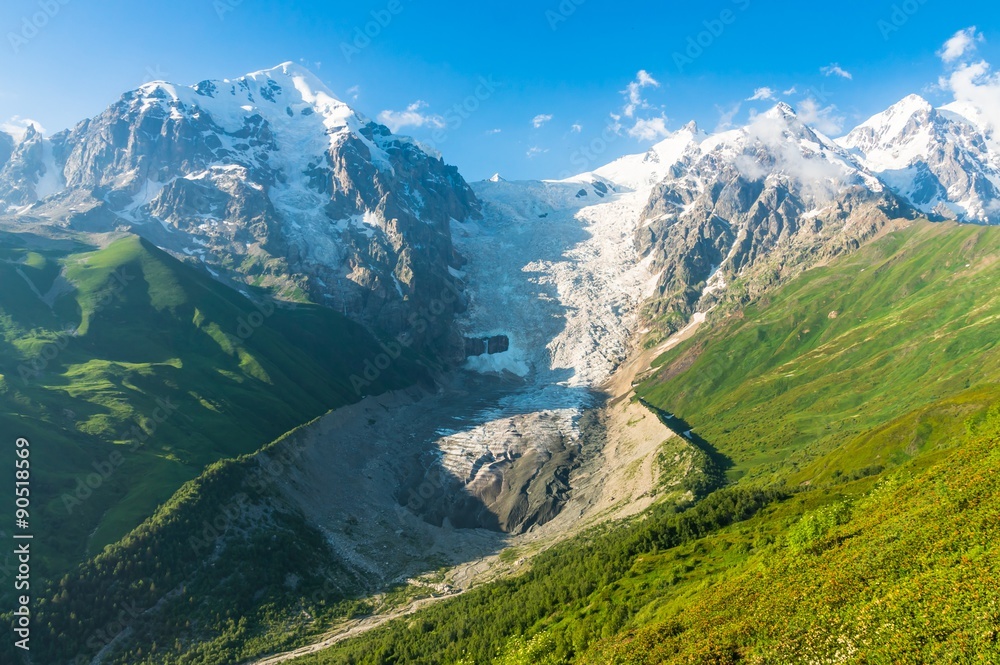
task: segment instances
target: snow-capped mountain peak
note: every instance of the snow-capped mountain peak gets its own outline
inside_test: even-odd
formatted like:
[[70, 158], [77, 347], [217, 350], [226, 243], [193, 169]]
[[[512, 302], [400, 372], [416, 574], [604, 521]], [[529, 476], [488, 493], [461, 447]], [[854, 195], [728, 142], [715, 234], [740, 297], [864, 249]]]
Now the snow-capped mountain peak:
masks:
[[766, 111], [763, 115], [769, 118], [797, 118], [797, 115], [794, 109], [788, 104], [784, 102], [779, 102]]
[[[479, 201], [457, 171], [407, 137], [399, 136], [343, 103], [310, 70], [290, 62], [232, 79], [208, 80], [189, 86], [155, 80], [125, 94], [102, 113], [46, 140], [32, 135], [18, 143], [0, 140], [0, 201], [9, 212], [87, 231], [131, 230], [179, 256], [200, 262], [213, 276], [272, 288], [277, 294], [305, 296], [392, 333], [402, 332], [410, 315], [452, 286], [451, 264], [462, 264], [451, 245], [450, 222], [479, 216]], [[451, 319], [446, 313], [426, 326], [420, 341], [445, 340]]]
[[[322, 81], [306, 68], [291, 62], [286, 62], [275, 67], [250, 73], [235, 79], [207, 80], [191, 86], [182, 86], [160, 81], [148, 83], [122, 97], [145, 110], [156, 104], [173, 115], [206, 113], [220, 128], [229, 133], [239, 132], [255, 115], [264, 119], [276, 134], [284, 134], [282, 143], [293, 147], [292, 153], [306, 159], [315, 159], [342, 140], [348, 133], [365, 144], [371, 153], [373, 163], [380, 168], [391, 168], [383, 143], [390, 133], [336, 97]], [[322, 140], [323, 132], [328, 138]]]
[[938, 110], [919, 95], [909, 95], [886, 110], [869, 118], [837, 142], [857, 156], [858, 160], [921, 211], [934, 217], [993, 223], [1000, 222], [1000, 157], [976, 124], [953, 110]]

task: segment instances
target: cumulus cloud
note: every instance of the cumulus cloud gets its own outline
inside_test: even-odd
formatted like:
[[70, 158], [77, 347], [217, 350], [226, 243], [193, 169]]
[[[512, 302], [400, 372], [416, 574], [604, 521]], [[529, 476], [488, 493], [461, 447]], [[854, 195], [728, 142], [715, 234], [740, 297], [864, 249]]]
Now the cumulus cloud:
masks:
[[542, 154], [549, 152], [549, 148], [542, 148], [538, 146], [533, 146], [526, 151], [526, 156], [530, 159]]
[[747, 101], [772, 100], [776, 99], [775, 96], [775, 90], [767, 86], [756, 88], [751, 96], [747, 98]]
[[622, 93], [626, 99], [626, 104], [623, 109], [623, 114], [630, 118], [634, 117], [636, 110], [641, 109], [649, 108], [648, 102], [643, 98], [641, 92], [643, 88], [649, 87], [660, 88], [660, 83], [653, 78], [645, 69], [638, 71], [634, 80], [628, 84], [627, 88]]
[[24, 136], [29, 126], [33, 126], [36, 131], [45, 135], [45, 129], [40, 123], [32, 119], [16, 115], [5, 121], [0, 123], [0, 130], [12, 136], [17, 140], [21, 140]]
[[[777, 172], [793, 177], [798, 181], [803, 193], [811, 197], [818, 203], [827, 201], [837, 190], [846, 173], [843, 167], [834, 162], [804, 152], [797, 142], [788, 140], [785, 122], [769, 114], [762, 114], [755, 117], [747, 128], [748, 135], [765, 146], [774, 163], [771, 165], [761, 164], [760, 157], [756, 152], [739, 155], [734, 162], [734, 166], [746, 177], [753, 180], [759, 180]], [[798, 118], [802, 119], [801, 111]]]
[[669, 133], [666, 127], [666, 116], [657, 116], [659, 117], [637, 119], [634, 125], [628, 131], [629, 136], [640, 140], [651, 141], [666, 137]]
[[796, 93], [797, 92], [797, 88], [794, 84], [792, 87], [782, 92], [783, 95], [791, 95]]
[[1000, 73], [991, 72], [991, 66], [985, 61], [961, 64], [946, 77], [942, 77], [939, 83], [941, 88], [951, 93], [959, 111], [978, 124], [987, 135], [994, 135], [1000, 128]]
[[574, 133], [581, 133], [583, 128], [581, 124], [577, 123], [574, 123], [571, 127], [571, 131]]
[[553, 115], [549, 114], [540, 114], [533, 117], [532, 123], [535, 128], [540, 128], [553, 119]]
[[378, 114], [378, 120], [392, 131], [396, 132], [405, 127], [421, 127], [444, 128], [447, 124], [442, 116], [422, 113], [422, 109], [429, 107], [427, 103], [421, 100], [417, 100], [409, 105], [405, 110], [401, 111], [384, 110]]
[[828, 77], [833, 76], [837, 76], [845, 79], [852, 80], [853, 78], [852, 74], [844, 69], [837, 63], [831, 63], [830, 65], [820, 68], [820, 70], [823, 75]]
[[975, 26], [970, 27], [956, 32], [951, 38], [947, 40], [938, 52], [939, 57], [947, 64], [952, 63], [967, 54], [975, 50], [978, 42], [984, 41], [984, 37], [978, 32]]
[[829, 105], [824, 107], [813, 98], [807, 98], [798, 103], [797, 115], [802, 122], [829, 136], [836, 136], [842, 131], [845, 119], [843, 116], [837, 115], [837, 106]]

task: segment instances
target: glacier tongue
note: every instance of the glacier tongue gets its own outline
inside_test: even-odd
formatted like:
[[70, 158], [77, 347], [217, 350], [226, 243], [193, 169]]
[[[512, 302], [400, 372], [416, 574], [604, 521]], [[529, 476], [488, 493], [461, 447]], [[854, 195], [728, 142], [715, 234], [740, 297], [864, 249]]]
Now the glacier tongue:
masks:
[[[512, 500], [497, 489], [501, 486], [519, 490], [518, 479], [526, 474], [548, 476], [556, 465], [571, 466], [579, 450], [579, 419], [585, 409], [596, 404], [596, 392], [628, 354], [640, 304], [656, 284], [636, 250], [633, 235], [649, 193], [649, 188], [620, 192], [601, 178], [585, 176], [567, 181], [523, 182], [485, 181], [472, 186], [485, 207], [482, 221], [453, 222], [455, 246], [471, 260], [463, 273], [470, 306], [458, 325], [472, 338], [507, 335], [511, 346], [504, 352], [469, 357], [466, 370], [504, 375], [512, 380], [511, 389], [461, 430], [439, 432], [437, 463], [499, 515], [503, 530], [521, 532], [554, 516], [569, 489], [557, 479], [545, 482], [546, 501], [537, 506], [537, 492], [523, 491], [534, 512], [522, 518], [502, 508]], [[519, 459], [530, 469], [517, 468]]]

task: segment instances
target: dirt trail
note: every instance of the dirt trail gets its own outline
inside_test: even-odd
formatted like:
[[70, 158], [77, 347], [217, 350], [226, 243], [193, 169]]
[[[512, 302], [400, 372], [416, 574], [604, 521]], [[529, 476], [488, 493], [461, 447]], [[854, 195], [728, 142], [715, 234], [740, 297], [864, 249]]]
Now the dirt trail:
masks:
[[[594, 524], [639, 513], [655, 501], [658, 473], [655, 462], [656, 452], [673, 433], [643, 406], [633, 401], [633, 381], [648, 370], [653, 358], [692, 335], [705, 317], [698, 314], [690, 325], [657, 347], [637, 352], [613, 374], [603, 387], [608, 399], [599, 410], [606, 437], [584, 445], [580, 465], [571, 475], [572, 494], [561, 512], [552, 520], [518, 536], [491, 533], [478, 529], [440, 529], [415, 518], [393, 500], [357, 509], [365, 512], [372, 528], [366, 528], [364, 538], [352, 538], [325, 529], [334, 542], [341, 542], [341, 555], [353, 555], [366, 566], [381, 557], [387, 559], [382, 574], [403, 579], [407, 572], [416, 574], [415, 567], [427, 570], [433, 554], [446, 552], [468, 559], [449, 568], [437, 586], [443, 594], [417, 599], [393, 610], [342, 623], [310, 645], [245, 663], [249, 665], [271, 665], [314, 653], [413, 613], [433, 603], [457, 597], [475, 585], [514, 574], [528, 564], [532, 556]], [[439, 413], [408, 393], [370, 399], [341, 413], [334, 414], [316, 435], [337, 431], [340, 446], [318, 446], [301, 473], [330, 468], [329, 459], [355, 449], [361, 441], [394, 440], [391, 436], [381, 439], [373, 433], [401, 428], [432, 427]], [[295, 496], [314, 520], [332, 520], [330, 506], [363, 489], [356, 483], [384, 483], [392, 474], [391, 464], [378, 454], [374, 463], [342, 485], [338, 482], [326, 483], [331, 493], [313, 495], [314, 483], [301, 478], [288, 484], [285, 491]], [[506, 547], [514, 547], [519, 556], [499, 558], [499, 551]], [[396, 525], [405, 524], [416, 532], [402, 537]], [[391, 488], [383, 486], [385, 499], [391, 499]], [[414, 554], [421, 548], [428, 548], [422, 557]], [[447, 399], [451, 410], [455, 414], [455, 403]], [[386, 520], [385, 510], [392, 514], [392, 522]], [[357, 423], [368, 423], [360, 432]], [[391, 549], [386, 541], [396, 541]]]
[[461, 591], [443, 596], [419, 599], [384, 614], [372, 615], [346, 622], [327, 634], [319, 641], [290, 651], [253, 661], [247, 661], [255, 665], [271, 665], [318, 652], [347, 639], [354, 637], [378, 627], [392, 620], [412, 614], [422, 608], [435, 602], [460, 595]]

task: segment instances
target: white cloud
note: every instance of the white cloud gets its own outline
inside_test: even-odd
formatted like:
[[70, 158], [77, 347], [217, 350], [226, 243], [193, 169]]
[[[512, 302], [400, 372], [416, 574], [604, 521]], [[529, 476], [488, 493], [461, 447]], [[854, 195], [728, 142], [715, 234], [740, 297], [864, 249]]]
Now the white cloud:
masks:
[[946, 77], [942, 77], [939, 82], [941, 88], [951, 93], [959, 108], [959, 112], [978, 124], [988, 136], [1000, 131], [1000, 73], [992, 72], [989, 64], [985, 60], [973, 63], [962, 64]]
[[532, 123], [535, 128], [540, 128], [553, 119], [553, 115], [549, 114], [540, 114], [533, 117]]
[[549, 152], [549, 149], [536, 146], [532, 146], [526, 153], [526, 156], [530, 159], [535, 157], [535, 156]]
[[641, 90], [646, 87], [659, 87], [660, 83], [653, 78], [645, 69], [637, 71], [635, 80], [629, 83], [626, 89], [622, 93], [626, 99], [626, 104], [623, 110], [624, 115], [629, 118], [634, 117], [636, 109], [642, 109], [649, 108], [649, 104], [642, 97]]
[[751, 96], [745, 101], [774, 100], [775, 98], [775, 90], [767, 86], [756, 88]]
[[346, 90], [346, 94], [351, 97], [355, 101], [359, 99], [361, 89], [359, 85], [354, 85]]
[[489, 130], [487, 130], [485, 134], [492, 135], [498, 134], [502, 132], [502, 129], [498, 128], [494, 128]]
[[798, 104], [797, 115], [802, 122], [829, 136], [836, 136], [842, 131], [845, 118], [836, 114], [837, 108], [834, 104], [823, 107], [813, 98], [808, 98], [803, 100]]
[[715, 131], [725, 131], [734, 127], [733, 121], [741, 107], [741, 103], [737, 103], [728, 109], [717, 105], [716, 108], [720, 115], [718, 124], [716, 127]]
[[574, 123], [571, 127], [571, 131], [574, 133], [581, 133], [583, 128], [581, 123]]
[[938, 53], [944, 63], [950, 63], [975, 50], [977, 42], [984, 42], [984, 37], [978, 32], [975, 26], [958, 31], [949, 39], [944, 44]]
[[422, 100], [418, 100], [409, 105], [404, 111], [383, 110], [378, 116], [378, 120], [389, 128], [392, 132], [396, 132], [405, 127], [425, 127], [442, 128], [446, 126], [443, 116], [422, 113], [421, 109], [427, 108], [428, 104]]
[[797, 91], [797, 87], [793, 85], [792, 87], [786, 90], [782, 91], [782, 94], [788, 96], [786, 95], [791, 95], [796, 93]]
[[[734, 165], [744, 176], [755, 180], [765, 178], [776, 172], [795, 177], [799, 182], [802, 190], [818, 202], [826, 201], [836, 192], [845, 175], [845, 168], [837, 163], [824, 159], [818, 159], [806, 154], [796, 142], [788, 140], [786, 122], [772, 114], [762, 114], [755, 117], [746, 128], [748, 135], [765, 146], [776, 162], [770, 167], [756, 155], [748, 153], [740, 154], [734, 161]], [[803, 113], [799, 112], [799, 118], [803, 120]], [[809, 106], [804, 102], [801, 106]]]
[[635, 123], [633, 127], [628, 130], [628, 135], [639, 140], [652, 141], [667, 136], [669, 132], [666, 127], [666, 117], [661, 116], [645, 119], [640, 118]]
[[45, 129], [40, 123], [32, 119], [15, 115], [8, 120], [0, 123], [0, 130], [9, 134], [19, 141], [24, 137], [28, 127], [33, 125], [35, 130], [40, 133], [45, 134]]
[[821, 73], [825, 76], [838, 76], [850, 80], [854, 79], [853, 78], [852, 74], [844, 69], [837, 63], [831, 63], [830, 65], [820, 68]]

